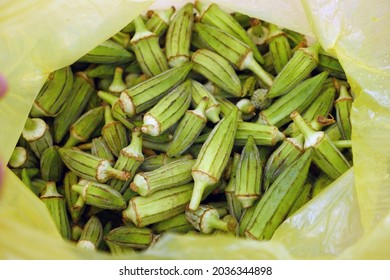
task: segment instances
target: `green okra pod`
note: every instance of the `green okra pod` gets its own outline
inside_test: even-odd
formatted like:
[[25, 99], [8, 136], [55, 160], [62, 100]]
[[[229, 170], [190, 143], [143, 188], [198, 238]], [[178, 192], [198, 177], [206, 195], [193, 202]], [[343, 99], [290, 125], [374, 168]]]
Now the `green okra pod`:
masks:
[[269, 46], [270, 52], [274, 66], [275, 72], [280, 73], [285, 65], [286, 65], [291, 58], [292, 54], [288, 39], [284, 31], [273, 24], [269, 24], [269, 32], [268, 36]]
[[187, 110], [183, 117], [180, 121], [178, 126], [175, 130], [172, 141], [171, 141], [167, 150], [168, 156], [177, 156], [185, 152], [194, 142], [202, 131], [206, 124], [207, 120], [205, 114], [205, 110], [207, 106], [208, 102], [208, 98], [204, 96], [195, 110]]
[[225, 91], [235, 96], [240, 97], [242, 93], [241, 83], [234, 69], [229, 62], [229, 61], [220, 55], [210, 50], [206, 49], [199, 49], [195, 52], [194, 52], [191, 59], [194, 63], [193, 70], [201, 74], [209, 80]]
[[59, 147], [57, 146], [51, 146], [44, 151], [40, 160], [40, 166], [41, 176], [43, 180], [48, 181], [53, 181], [57, 182], [61, 180], [63, 177], [65, 173], [65, 166], [62, 160], [58, 151]]
[[96, 251], [100, 244], [102, 240], [103, 236], [103, 227], [98, 217], [94, 216], [92, 216], [85, 225], [82, 231], [77, 243], [77, 247], [82, 248], [89, 250]]
[[286, 138], [277, 149], [276, 148], [268, 158], [264, 170], [263, 187], [265, 192], [269, 187], [283, 171], [304, 153], [303, 144], [303, 135], [298, 136], [293, 138]]
[[154, 76], [159, 74], [169, 69], [167, 61], [165, 56], [159, 44], [159, 40], [158, 36], [147, 29], [145, 25], [141, 16], [137, 16], [134, 20], [134, 23], [136, 31], [130, 42], [133, 50], [136, 56], [136, 58], [141, 68], [146, 75], [150, 76]]
[[146, 110], [156, 104], [166, 93], [170, 91], [176, 86], [185, 80], [186, 77], [192, 67], [192, 62], [188, 62], [180, 66], [170, 69], [140, 83], [133, 87], [128, 89], [121, 93], [119, 102], [123, 111], [130, 117]]
[[66, 210], [66, 204], [64, 196], [58, 193], [57, 188], [55, 182], [46, 182], [46, 188], [44, 192], [40, 197], [40, 199], [46, 206], [59, 232], [64, 239], [70, 240], [71, 236], [71, 232], [70, 227], [68, 216]]
[[294, 52], [293, 56], [283, 68], [281, 72], [276, 76], [270, 89], [268, 93], [268, 98], [274, 98], [285, 94], [296, 86], [310, 75], [311, 71], [317, 67], [318, 63], [318, 51], [320, 47], [319, 42], [309, 47], [303, 47]]
[[120, 247], [127, 249], [144, 249], [148, 248], [151, 244], [153, 240], [153, 233], [151, 229], [147, 228], [139, 228], [132, 226], [122, 226], [113, 229], [104, 236], [105, 241], [111, 250], [115, 247]]
[[93, 80], [87, 77], [85, 73], [81, 72], [76, 72], [74, 82], [70, 93], [68, 98], [64, 104], [62, 109], [60, 113], [54, 118], [53, 127], [53, 138], [56, 143], [60, 143], [65, 135], [69, 130], [70, 126], [80, 117], [87, 104], [89, 99], [94, 91], [94, 84]]
[[38, 160], [36, 156], [30, 150], [20, 146], [16, 146], [18, 147], [15, 147], [13, 152], [8, 163], [9, 166], [13, 168], [33, 168], [38, 166]]
[[78, 59], [78, 62], [95, 63], [103, 64], [118, 63], [126, 63], [131, 61], [134, 59], [134, 55], [123, 47], [117, 43], [111, 40], [106, 40], [91, 50], [84, 56]]
[[192, 169], [192, 174], [195, 184], [194, 189], [189, 207], [190, 210], [196, 210], [201, 200], [203, 194], [206, 187], [217, 183], [221, 177], [223, 171], [229, 159], [233, 147], [238, 121], [238, 109], [233, 109], [231, 113], [223, 118], [213, 129], [203, 146]]
[[162, 10], [156, 10], [152, 11], [150, 18], [146, 21], [145, 25], [147, 29], [151, 31], [153, 33], [161, 37], [166, 31], [168, 28], [170, 21], [171, 16], [172, 16], [175, 11], [176, 10], [174, 6], [170, 6], [169, 8]]
[[314, 147], [313, 161], [320, 169], [333, 179], [337, 178], [345, 172], [351, 167], [349, 163], [343, 155], [335, 146], [326, 134], [322, 131], [314, 131], [303, 119], [298, 112], [293, 112], [291, 115], [292, 120], [294, 121], [302, 133], [304, 137], [304, 148], [307, 149]]
[[227, 33], [222, 30], [209, 25], [203, 24], [198, 22], [194, 25], [201, 38], [206, 42], [209, 47], [222, 56], [231, 62], [237, 69], [241, 70], [248, 69], [252, 71], [257, 77], [264, 86], [268, 88], [272, 86], [273, 80], [272, 75], [266, 72], [256, 61], [253, 56], [253, 52], [249, 46], [241, 41], [235, 37]]
[[328, 75], [327, 71], [322, 73], [315, 76], [306, 80], [299, 84], [294, 88], [286, 94], [281, 97], [275, 101], [267, 109], [260, 111], [259, 116], [258, 123], [263, 123], [280, 127], [287, 123], [291, 121], [290, 114], [294, 111], [303, 112], [317, 97], [320, 94], [323, 82], [324, 82]]
[[85, 180], [81, 180], [76, 184], [72, 186], [72, 190], [76, 192], [80, 195], [79, 199], [83, 201], [85, 204], [98, 207], [98, 208], [112, 210], [122, 210], [126, 207], [126, 203], [124, 199], [121, 194], [117, 191], [111, 188], [110, 186], [92, 181]]
[[206, 205], [199, 205], [198, 209], [194, 210], [187, 209], [185, 213], [188, 221], [193, 225], [195, 229], [203, 233], [211, 233], [216, 230], [221, 230], [226, 232], [235, 230], [237, 225], [237, 221], [235, 219], [230, 221], [230, 223], [221, 220], [218, 211], [213, 207]]
[[112, 167], [112, 163], [106, 159], [101, 158], [97, 157], [85, 152], [75, 149], [59, 148], [59, 152], [62, 159], [66, 166], [77, 175], [83, 179], [95, 181], [103, 183], [107, 182], [110, 178], [114, 178], [122, 180], [128, 180], [130, 175], [127, 171], [123, 171], [117, 170]]
[[141, 128], [142, 132], [153, 136], [157, 136], [164, 132], [173, 125], [179, 121], [186, 111], [190, 105], [191, 99], [191, 82], [192, 81], [188, 80], [178, 86], [161, 99], [155, 106], [144, 115], [143, 120], [143, 124]]
[[190, 200], [193, 188], [193, 183], [187, 183], [187, 184], [165, 190], [158, 191], [151, 195], [146, 197], [138, 196], [133, 197], [129, 200], [128, 207], [122, 213], [124, 220], [133, 222], [138, 227], [142, 227], [162, 221], [184, 212], [186, 207]]
[[140, 172], [136, 174], [133, 181], [130, 185], [130, 188], [134, 191], [138, 193], [142, 196], [148, 196], [158, 191], [178, 186], [183, 185], [192, 181], [191, 170], [196, 160], [190, 159], [183, 159], [168, 163], [159, 168], [152, 171], [146, 172]]
[[169, 64], [172, 68], [173, 67], [179, 66], [186, 62], [190, 60], [190, 46], [192, 33], [192, 29], [194, 17], [193, 8], [193, 3], [187, 3], [181, 8], [177, 11], [170, 23], [167, 32], [165, 39], [166, 40], [165, 45], [166, 56]]
[[257, 47], [252, 40], [248, 35], [246, 31], [234, 17], [228, 13], [224, 11], [216, 4], [212, 4], [208, 5], [200, 1], [196, 1], [195, 7], [200, 14], [200, 21], [218, 28], [224, 31], [247, 44], [253, 52], [253, 56], [258, 62], [262, 64], [264, 60], [260, 52]]
[[71, 68], [67, 66], [50, 73], [45, 83], [42, 87], [37, 97], [34, 102], [30, 113], [31, 117], [53, 117], [57, 115], [61, 110], [63, 105], [71, 92], [73, 81], [73, 74]]
[[339, 92], [339, 96], [335, 102], [336, 116], [337, 123], [343, 139], [347, 140], [351, 140], [352, 128], [351, 121], [350, 117], [353, 99], [348, 92], [347, 88], [341, 84]]
[[305, 153], [281, 173], [273, 183], [256, 206], [252, 216], [248, 223], [244, 232], [246, 237], [259, 240], [269, 240], [273, 235], [275, 231], [284, 220], [291, 208], [294, 202], [298, 196], [307, 178], [312, 157], [312, 149], [310, 149], [305, 151]]
[[105, 104], [104, 108], [104, 112], [105, 124], [101, 130], [101, 134], [107, 145], [114, 156], [118, 157], [121, 149], [127, 146], [129, 142], [126, 128], [120, 121], [117, 121], [113, 118], [110, 106]]
[[97, 129], [103, 120], [104, 116], [104, 110], [102, 106], [89, 110], [78, 118], [70, 127], [70, 133], [69, 137], [67, 141], [63, 147], [71, 147], [75, 146], [80, 143], [88, 141], [93, 132]]
[[255, 143], [253, 136], [249, 136], [247, 140], [246, 144], [242, 151], [240, 159], [236, 170], [235, 187], [235, 195], [240, 202], [244, 208], [248, 208], [260, 197], [262, 192], [262, 188], [261, 184], [263, 175], [260, 159], [259, 151]]
[[142, 152], [142, 147], [143, 139], [142, 134], [139, 128], [135, 128], [132, 132], [132, 139], [130, 144], [122, 149], [121, 150], [118, 158], [114, 165], [115, 169], [124, 171], [128, 172], [129, 176], [127, 180], [111, 179], [108, 184], [114, 189], [122, 193], [128, 187], [130, 183], [133, 179], [137, 171], [143, 162], [144, 160], [144, 156]]

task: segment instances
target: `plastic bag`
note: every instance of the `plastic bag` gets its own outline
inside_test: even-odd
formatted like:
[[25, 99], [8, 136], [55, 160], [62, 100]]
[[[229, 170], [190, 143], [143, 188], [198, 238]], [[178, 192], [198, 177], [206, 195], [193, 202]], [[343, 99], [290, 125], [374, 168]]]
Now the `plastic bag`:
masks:
[[[226, 1], [214, 1], [229, 10], [239, 11], [319, 39], [323, 48], [337, 56], [345, 70], [356, 97], [352, 114], [354, 167], [280, 226], [271, 241], [263, 242], [227, 237], [167, 235], [145, 253], [125, 256], [130, 259], [154, 258], [171, 259], [346, 259], [390, 259], [390, 147], [387, 142], [390, 137], [390, 35], [387, 30], [390, 25], [390, 2], [386, 0], [367, 1], [363, 0], [277, 0]], [[8, 1], [0, 3], [0, 69], [10, 82], [10, 92], [0, 103], [0, 161], [7, 162], [20, 134], [34, 99], [49, 72], [72, 63], [89, 50], [121, 29], [137, 14], [147, 9], [150, 1], [96, 1], [92, 2], [68, 1]], [[60, 237], [50, 219], [44, 206], [19, 180], [11, 171], [7, 169], [3, 186], [0, 190], [0, 259], [99, 259], [113, 258], [109, 255], [82, 251]], [[180, 5], [188, 1], [157, 1], [153, 7], [167, 7], [171, 4]]]

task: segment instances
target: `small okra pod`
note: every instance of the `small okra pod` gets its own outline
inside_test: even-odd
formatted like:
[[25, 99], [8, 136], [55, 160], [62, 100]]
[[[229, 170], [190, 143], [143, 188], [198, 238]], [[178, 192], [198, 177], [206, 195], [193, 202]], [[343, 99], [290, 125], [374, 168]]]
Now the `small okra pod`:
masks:
[[89, 78], [109, 79], [112, 79], [115, 73], [115, 69], [118, 67], [118, 64], [101, 64], [97, 65], [86, 73]]
[[122, 226], [113, 229], [104, 236], [105, 241], [112, 251], [112, 247], [117, 246], [122, 247], [126, 249], [144, 249], [148, 248], [151, 244], [153, 240], [153, 233], [151, 229], [147, 228], [139, 228], [132, 226]]
[[76, 223], [78, 222], [83, 210], [83, 207], [74, 207], [79, 197], [78, 193], [72, 190], [72, 186], [78, 183], [79, 179], [77, 175], [70, 171], [65, 174], [63, 181], [64, 193], [64, 195], [68, 211], [69, 212], [73, 222]]
[[269, 187], [283, 171], [304, 153], [303, 144], [303, 135], [298, 136], [293, 138], [286, 138], [277, 149], [276, 148], [268, 158], [264, 169], [263, 186], [265, 192]]
[[205, 115], [207, 119], [211, 121], [213, 123], [217, 123], [220, 119], [219, 115], [221, 110], [218, 102], [214, 96], [200, 83], [194, 80], [191, 80], [192, 82], [191, 94], [192, 98], [193, 105], [194, 107], [198, 106], [202, 99], [202, 98], [207, 97], [208, 99], [207, 107], [205, 111]]
[[327, 186], [331, 184], [334, 180], [331, 178], [325, 173], [321, 173], [316, 179], [312, 188], [311, 194], [312, 198], [316, 197], [320, 192], [324, 190]]
[[241, 98], [236, 104], [236, 105], [240, 111], [241, 111], [244, 116], [244, 114], [248, 115], [255, 114], [255, 110], [256, 110], [255, 106], [250, 99], [245, 98]]
[[235, 195], [236, 187], [236, 177], [238, 164], [240, 160], [240, 154], [238, 153], [234, 153], [232, 163], [232, 168], [229, 179], [228, 183], [224, 191], [225, 193], [228, 208], [230, 215], [234, 216], [237, 220], [239, 220], [241, 216], [243, 209], [241, 202], [239, 201]]
[[170, 21], [171, 16], [172, 16], [175, 11], [176, 10], [174, 6], [172, 6], [168, 8], [163, 10], [156, 10], [152, 11], [150, 18], [146, 21], [145, 25], [147, 29], [151, 31], [153, 33], [161, 37], [165, 32], [168, 28]]
[[197, 230], [203, 233], [209, 234], [216, 230], [220, 230], [228, 232], [236, 230], [237, 222], [235, 219], [229, 223], [221, 220], [219, 215], [218, 210], [213, 207], [206, 205], [199, 205], [199, 207], [195, 210], [186, 209], [185, 214], [188, 220], [193, 226]]
[[60, 143], [63, 138], [69, 130], [70, 126], [80, 117], [86, 106], [91, 96], [95, 91], [94, 87], [94, 83], [92, 79], [88, 78], [85, 73], [81, 72], [76, 72], [74, 82], [70, 93], [59, 114], [54, 118], [53, 127], [53, 138], [56, 143]]
[[245, 97], [250, 98], [253, 94], [257, 85], [257, 81], [255, 77], [254, 76], [250, 76], [246, 78], [242, 82], [242, 96], [247, 96]]
[[249, 223], [252, 218], [253, 214], [254, 213], [258, 203], [262, 200], [260, 199], [261, 200], [256, 200], [253, 205], [248, 208], [244, 209], [243, 210], [241, 216], [238, 220], [239, 221], [238, 236], [245, 237], [245, 230], [248, 226]]
[[114, 189], [122, 193], [128, 187], [130, 183], [133, 179], [137, 171], [143, 162], [144, 160], [144, 156], [142, 152], [142, 147], [143, 139], [142, 134], [139, 128], [135, 128], [132, 132], [132, 139], [130, 144], [126, 147], [121, 150], [118, 158], [114, 165], [115, 169], [124, 171], [128, 172], [129, 176], [127, 180], [123, 181], [124, 180], [113, 179], [109, 181], [109, 185]]
[[148, 196], [158, 191], [178, 186], [183, 185], [192, 181], [191, 170], [195, 160], [191, 159], [182, 159], [184, 160], [179, 160], [168, 163], [159, 168], [152, 171], [146, 172], [140, 172], [136, 174], [133, 181], [130, 185], [130, 188], [142, 196]]
[[269, 24], [269, 32], [268, 37], [269, 47], [274, 66], [276, 73], [280, 73], [285, 65], [286, 65], [292, 56], [292, 52], [289, 44], [288, 39], [284, 31], [273, 24]]
[[80, 62], [93, 63], [100, 64], [123, 63], [131, 62], [134, 58], [134, 55], [119, 44], [111, 40], [106, 40], [91, 50], [85, 55], [77, 60]]
[[173, 67], [179, 66], [186, 62], [190, 60], [190, 46], [192, 33], [192, 29], [194, 17], [193, 8], [193, 3], [187, 3], [181, 8], [177, 11], [170, 23], [167, 31], [165, 45], [166, 56], [169, 64], [172, 68]]
[[170, 144], [171, 143], [163, 142], [155, 142], [151, 140], [144, 139], [142, 144], [144, 149], [152, 150], [160, 152], [166, 153]]
[[291, 49], [293, 49], [300, 45], [304, 44], [302, 43], [306, 44], [306, 40], [305, 35], [302, 34], [295, 31], [294, 31], [287, 29], [284, 28], [283, 30], [285, 33], [288, 39]]
[[111, 83], [109, 87], [108, 88], [109, 91], [113, 93], [120, 93], [127, 88], [127, 86], [123, 80], [123, 68], [119, 67], [115, 67], [114, 75]]
[[245, 236], [253, 239], [262, 240], [270, 240], [275, 231], [285, 219], [306, 181], [308, 174], [312, 158], [312, 149], [310, 149], [305, 151], [305, 153], [281, 173], [265, 193], [256, 206], [251, 219], [249, 221], [245, 229]]
[[339, 149], [342, 150], [340, 149], [348, 148], [352, 148], [352, 141], [350, 140], [336, 140], [338, 141], [333, 141], [334, 145]]
[[291, 115], [292, 120], [294, 121], [300, 130], [304, 137], [304, 149], [314, 148], [313, 160], [314, 164], [320, 168], [324, 172], [333, 179], [336, 179], [345, 172], [351, 167], [347, 160], [323, 131], [315, 131], [306, 123], [298, 112], [293, 112]]
[[332, 56], [328, 53], [321, 49], [318, 54], [319, 63], [317, 69], [320, 71], [328, 71], [330, 76], [346, 80], [346, 75], [338, 59]]
[[112, 164], [109, 160], [97, 157], [85, 152], [75, 149], [59, 148], [59, 152], [62, 159], [66, 166], [78, 176], [84, 179], [89, 180], [96, 181], [102, 183], [106, 183], [109, 179], [114, 178], [122, 180], [128, 180], [129, 176], [129, 172], [117, 170], [112, 167]]
[[59, 147], [57, 146], [51, 146], [43, 152], [40, 162], [40, 166], [41, 176], [43, 180], [48, 181], [53, 181], [57, 182], [61, 180], [63, 178], [65, 171], [65, 166], [58, 151]]
[[142, 227], [162, 221], [184, 212], [187, 204], [189, 203], [193, 189], [193, 183], [186, 183], [188, 184], [156, 192], [151, 195], [146, 197], [138, 196], [132, 197], [129, 201], [128, 206], [122, 213], [124, 221], [131, 221], [138, 227]]
[[309, 47], [303, 47], [294, 52], [293, 56], [283, 68], [280, 73], [276, 76], [270, 89], [269, 88], [268, 97], [270, 98], [274, 98], [285, 94], [291, 90], [310, 75], [311, 72], [317, 67], [318, 63], [318, 51], [320, 47], [319, 42]]
[[181, 155], [183, 156], [174, 157], [170, 157], [165, 153], [161, 153], [156, 155], [155, 155], [145, 158], [145, 159], [140, 168], [140, 170], [145, 171], [145, 172], [154, 170], [170, 162], [182, 159], [193, 159], [193, 156], [189, 154]]
[[[306, 121], [310, 122], [319, 116], [327, 116], [333, 108], [334, 99], [336, 90], [335, 92], [334, 86], [329, 88], [323, 89], [319, 95], [313, 102], [304, 112], [302, 116]], [[286, 129], [283, 133], [287, 135], [296, 136], [301, 133], [296, 126], [293, 121]]]
[[311, 198], [311, 193], [313, 185], [313, 181], [308, 179], [307, 181], [304, 185], [301, 190], [299, 194], [286, 217], [288, 218], [289, 217], [292, 215], [307, 203]]
[[130, 42], [133, 50], [136, 56], [136, 58], [141, 68], [146, 75], [150, 76], [154, 76], [159, 74], [169, 69], [167, 61], [165, 56], [159, 44], [159, 40], [158, 36], [147, 29], [141, 16], [137, 16], [134, 20], [134, 23], [136, 31]]
[[231, 65], [229, 61], [217, 53], [207, 49], [199, 49], [195, 52], [194, 52], [191, 59], [194, 63], [193, 70], [202, 75], [212, 82], [220, 88], [225, 91], [234, 96], [239, 97], [242, 95], [242, 90], [241, 83], [234, 69]]
[[92, 139], [91, 148], [91, 154], [97, 157], [105, 159], [113, 163], [115, 162], [115, 158], [108, 146], [106, 142], [103, 137], [99, 137]]
[[20, 178], [23, 183], [37, 196], [39, 196], [45, 188], [46, 186], [46, 182], [43, 182], [45, 183], [38, 186], [32, 182], [32, 177], [28, 172], [26, 168], [23, 168], [21, 172]]
[[119, 121], [114, 120], [111, 111], [111, 107], [108, 105], [104, 105], [104, 112], [105, 124], [101, 130], [101, 134], [107, 145], [114, 156], [118, 157], [121, 149], [127, 146], [129, 142], [128, 141], [127, 131], [125, 126]]
[[203, 24], [198, 22], [194, 25], [201, 38], [206, 42], [209, 47], [232, 63], [238, 70], [248, 69], [252, 71], [263, 85], [268, 88], [272, 86], [273, 80], [272, 75], [266, 72], [256, 61], [253, 56], [253, 52], [249, 46], [238, 39], [220, 29], [214, 27], [209, 25]]
[[97, 250], [102, 240], [103, 236], [103, 227], [98, 217], [94, 216], [92, 216], [85, 225], [81, 233], [81, 235], [77, 243], [77, 247], [83, 248], [88, 250], [95, 251]]
[[71, 240], [71, 232], [70, 225], [66, 209], [66, 204], [64, 196], [58, 193], [57, 188], [55, 182], [46, 182], [46, 188], [44, 192], [40, 197], [40, 199], [46, 206], [59, 232], [64, 239]]
[[268, 92], [268, 90], [266, 89], [260, 88], [256, 90], [255, 90], [252, 95], [251, 98], [252, 103], [254, 104], [255, 108], [260, 110], [264, 110], [271, 106], [273, 100], [267, 96]]
[[191, 82], [192, 81], [188, 80], [183, 83], [174, 89], [165, 96], [150, 110], [144, 115], [143, 120], [143, 124], [141, 128], [142, 132], [149, 135], [154, 136], [158, 136], [164, 132], [173, 125], [179, 121], [189, 107], [191, 100]]
[[104, 110], [102, 106], [89, 110], [78, 118], [70, 127], [70, 133], [69, 137], [67, 141], [63, 147], [69, 148], [75, 146], [80, 143], [88, 141], [93, 132], [97, 129], [102, 122], [104, 117]]
[[110, 38], [110, 40], [118, 44], [124, 48], [129, 51], [131, 51], [130, 42], [130, 34], [129, 34], [125, 32], [119, 31]]
[[336, 141], [342, 138], [340, 130], [337, 123], [333, 123], [335, 124], [332, 124], [324, 130], [325, 134], [327, 134], [330, 140], [332, 141]]
[[53, 139], [51, 133], [47, 124], [43, 119], [37, 118], [28, 118], [24, 127], [22, 134], [23, 138], [29, 143], [30, 148], [36, 157], [40, 159], [42, 155], [45, 150], [53, 145]]
[[111, 188], [110, 186], [92, 181], [85, 180], [81, 180], [79, 183], [72, 186], [72, 190], [76, 192], [80, 195], [79, 199], [83, 201], [85, 204], [98, 207], [98, 208], [112, 210], [122, 210], [126, 207], [126, 203], [124, 199], [121, 194], [117, 191]]
[[144, 74], [132, 73], [131, 73], [127, 75], [126, 74], [125, 81], [127, 88], [130, 88], [148, 79], [148, 76]]
[[306, 80], [299, 84], [286, 94], [282, 96], [273, 102], [267, 109], [263, 110], [259, 113], [259, 118], [256, 122], [265, 124], [274, 125], [280, 127], [287, 123], [291, 121], [290, 114], [294, 111], [303, 112], [307, 108], [308, 108], [321, 92], [322, 85], [328, 75], [327, 71], [322, 73], [315, 76]]
[[111, 109], [112, 115], [114, 119], [119, 121], [127, 128], [131, 130], [135, 127], [135, 126], [130, 118], [125, 114], [120, 105], [120, 101], [119, 97], [115, 96], [112, 94], [102, 91], [98, 91], [97, 94], [100, 98], [106, 102], [111, 105]]
[[228, 13], [222, 10], [217, 4], [213, 4], [209, 5], [196, 0], [195, 7], [198, 11], [200, 15], [200, 21], [209, 25], [219, 28], [238, 39], [242, 41], [249, 46], [251, 50], [256, 61], [262, 64], [264, 60], [261, 54], [256, 45], [248, 35], [246, 31], [234, 17]]
[[16, 146], [18, 147], [15, 147], [13, 152], [8, 163], [9, 166], [13, 168], [33, 168], [38, 166], [39, 164], [37, 157], [36, 157], [31, 150], [20, 146]]
[[283, 140], [287, 137], [275, 126], [255, 123], [250, 122], [238, 121], [236, 135], [235, 133], [234, 144], [238, 146], [244, 146], [248, 137], [251, 136], [254, 138], [256, 145], [274, 146], [278, 142]]
[[152, 225], [151, 229], [156, 233], [172, 232], [179, 233], [186, 233], [194, 229], [193, 225], [188, 221], [185, 213], [182, 213], [167, 219], [159, 222]]
[[34, 102], [30, 113], [31, 117], [53, 117], [57, 115], [60, 111], [63, 105], [71, 92], [73, 81], [73, 74], [71, 69], [69, 66], [57, 70], [49, 74], [49, 76], [39, 92], [37, 97]]
[[352, 126], [350, 117], [353, 100], [353, 99], [348, 92], [347, 88], [341, 84], [339, 92], [339, 96], [335, 102], [336, 116], [337, 123], [343, 139], [348, 140], [352, 139], [351, 138]]
[[226, 116], [214, 127], [206, 141], [203, 145], [192, 169], [192, 175], [195, 183], [189, 208], [189, 210], [196, 210], [198, 207], [206, 187], [215, 184], [219, 181], [227, 164], [233, 147], [235, 134], [236, 134], [238, 119], [238, 109], [236, 108], [231, 111], [229, 115]]
[[259, 151], [255, 143], [253, 136], [249, 136], [247, 140], [246, 144], [242, 151], [239, 163], [238, 164], [236, 172], [236, 178], [235, 195], [242, 204], [243, 208], [247, 208], [253, 205], [254, 201], [258, 199], [261, 195], [262, 169], [260, 159]]
[[80, 224], [75, 224], [75, 223], [71, 225], [71, 240], [75, 242], [76, 242], [80, 239], [83, 229]]
[[121, 93], [119, 102], [122, 109], [127, 115], [131, 117], [146, 110], [156, 104], [167, 92], [171, 91], [174, 87], [183, 82], [191, 69], [193, 64], [192, 62], [187, 62], [181, 66], [170, 69], [159, 74], [140, 83], [133, 87], [126, 90]]
[[180, 121], [179, 124], [175, 130], [172, 141], [171, 141], [167, 150], [167, 154], [172, 157], [177, 156], [183, 153], [191, 146], [201, 133], [207, 122], [205, 114], [205, 109], [208, 103], [208, 97], [203, 97], [196, 109], [194, 110], [187, 110], [183, 117]]

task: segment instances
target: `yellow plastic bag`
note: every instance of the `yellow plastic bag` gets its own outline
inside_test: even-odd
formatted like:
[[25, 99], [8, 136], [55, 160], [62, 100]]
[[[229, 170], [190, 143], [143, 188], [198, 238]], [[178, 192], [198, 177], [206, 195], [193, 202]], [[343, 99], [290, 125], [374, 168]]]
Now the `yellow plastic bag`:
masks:
[[[354, 159], [354, 167], [298, 212], [282, 224], [270, 242], [264, 242], [226, 237], [222, 238], [168, 235], [145, 253], [126, 256], [127, 258], [208, 259], [384, 259], [390, 258], [390, 145], [390, 65], [390, 2], [386, 0], [367, 1], [363, 0], [273, 0], [230, 1], [216, 0], [215, 2], [229, 10], [239, 11], [317, 38], [325, 49], [337, 56], [345, 70], [356, 97], [352, 112], [353, 131], [352, 135]], [[0, 72], [4, 73], [9, 81], [10, 91], [0, 102], [0, 161], [5, 165], [9, 158], [20, 134], [32, 103], [48, 73], [73, 62], [93, 47], [117, 32], [139, 13], [148, 8], [149, 1], [57, 1], [36, 0], [32, 1], [7, 0], [0, 4]], [[27, 189], [11, 171], [7, 169], [4, 184], [0, 190], [0, 259], [93, 259], [112, 258], [106, 254], [84, 252], [62, 239], [56, 231], [43, 204]], [[180, 5], [188, 1], [157, 1], [153, 7], [162, 8], [171, 4]]]

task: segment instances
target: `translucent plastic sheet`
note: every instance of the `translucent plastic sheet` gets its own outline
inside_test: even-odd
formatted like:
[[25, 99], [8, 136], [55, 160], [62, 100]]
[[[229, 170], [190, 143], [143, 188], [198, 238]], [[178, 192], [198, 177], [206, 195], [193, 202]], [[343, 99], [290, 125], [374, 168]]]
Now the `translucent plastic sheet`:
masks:
[[[229, 10], [239, 11], [318, 38], [325, 49], [338, 56], [357, 97], [352, 112], [354, 167], [282, 225], [269, 243], [242, 239], [168, 235], [158, 242], [155, 247], [143, 254], [125, 256], [129, 258], [212, 259], [330, 259], [334, 258], [351, 259], [390, 259], [390, 146], [388, 142], [390, 135], [390, 2], [386, 0], [367, 1], [363, 0], [274, 0], [226, 1], [219, 0], [215, 2]], [[17, 141], [34, 99], [49, 72], [72, 63], [93, 47], [117, 32], [139, 13], [153, 7], [166, 7], [172, 4], [181, 5], [188, 1], [158, 1], [148, 9], [149, 1], [39, 1], [6, 0], [0, 3], [0, 70], [9, 81], [10, 91], [0, 102], [0, 161], [7, 162]], [[0, 259], [98, 259], [111, 257], [100, 253], [87, 253], [62, 240], [51, 222], [44, 205], [7, 169], [4, 184], [0, 190]]]

